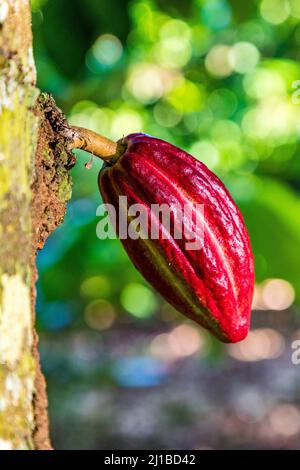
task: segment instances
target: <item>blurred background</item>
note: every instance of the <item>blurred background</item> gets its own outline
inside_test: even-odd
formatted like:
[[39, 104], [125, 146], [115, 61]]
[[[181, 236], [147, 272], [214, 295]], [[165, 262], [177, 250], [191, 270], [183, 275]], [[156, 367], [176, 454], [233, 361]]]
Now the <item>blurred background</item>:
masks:
[[223, 345], [173, 310], [147, 285], [133, 267], [118, 240], [98, 240], [96, 236], [96, 209], [101, 200], [97, 187], [97, 175], [102, 162], [96, 160], [91, 171], [83, 168], [90, 156], [78, 150], [78, 163], [73, 170], [73, 194], [64, 223], [50, 238], [38, 258], [38, 323], [43, 368], [48, 384], [52, 440], [56, 449], [207, 449], [299, 448], [300, 436], [300, 366], [292, 362], [293, 341], [300, 340], [300, 145], [300, 2], [296, 0], [257, 0], [246, 2], [223, 0], [32, 0], [34, 38], [39, 87], [53, 95], [72, 123], [90, 128], [116, 140], [131, 132], [142, 131], [166, 140], [190, 152], [203, 161], [225, 182], [242, 211], [249, 229], [255, 255], [257, 285], [254, 299], [252, 329], [247, 339], [236, 345]]

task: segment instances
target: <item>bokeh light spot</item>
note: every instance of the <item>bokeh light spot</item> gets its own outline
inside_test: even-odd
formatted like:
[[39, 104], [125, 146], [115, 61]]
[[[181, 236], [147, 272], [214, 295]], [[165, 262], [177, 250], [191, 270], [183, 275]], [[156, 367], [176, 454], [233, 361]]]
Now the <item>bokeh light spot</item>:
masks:
[[244, 74], [249, 72], [253, 70], [256, 66], [259, 60], [259, 52], [255, 45], [248, 42], [238, 42], [231, 48], [229, 56], [231, 64], [234, 70], [239, 73]]
[[291, 404], [278, 404], [270, 411], [269, 416], [269, 422], [271, 429], [272, 427], [273, 432], [284, 437], [290, 437], [300, 432], [300, 410], [295, 406]]
[[218, 149], [209, 141], [207, 140], [204, 140], [196, 142], [190, 147], [189, 151], [190, 153], [200, 160], [210, 168], [213, 168], [217, 166], [219, 162], [220, 158]]
[[262, 17], [268, 22], [274, 25], [282, 24], [289, 16], [290, 12], [290, 3], [286, 0], [263, 0], [260, 5], [260, 12]]
[[181, 112], [196, 112], [202, 109], [204, 105], [204, 91], [202, 87], [190, 81], [182, 79], [178, 85], [172, 91], [167, 97], [168, 102]]
[[[90, 50], [91, 56], [95, 61], [102, 65], [107, 66], [111, 66], [118, 62], [122, 55], [123, 48], [121, 43], [119, 39], [115, 36], [111, 34], [104, 34], [99, 37], [95, 42]], [[87, 64], [90, 65], [90, 59]]]
[[175, 328], [169, 333], [163, 333], [156, 336], [151, 342], [150, 347], [151, 354], [155, 357], [167, 362], [172, 362], [185, 357], [191, 356], [197, 353], [197, 354], [204, 353], [205, 347], [205, 339], [199, 329], [187, 324], [183, 324]]
[[164, 23], [164, 24], [160, 30], [159, 34], [161, 39], [166, 39], [174, 37], [176, 38], [180, 38], [183, 40], [189, 40], [191, 36], [191, 32], [189, 27], [188, 24], [181, 20], [177, 19], [171, 19]]
[[171, 128], [175, 126], [181, 121], [182, 117], [182, 112], [167, 104], [162, 102], [158, 102], [155, 106], [153, 111], [154, 117], [157, 123], [162, 126], [169, 128]]
[[83, 297], [90, 298], [97, 298], [109, 295], [111, 289], [110, 288], [110, 284], [108, 279], [102, 276], [93, 276], [88, 278], [83, 281], [80, 287], [80, 292]]
[[124, 308], [130, 313], [134, 316], [141, 318], [145, 318], [151, 316], [155, 311], [157, 307], [157, 301], [154, 293], [150, 289], [143, 285], [138, 283], [130, 283], [122, 290], [121, 295], [121, 303]]
[[231, 116], [236, 111], [238, 103], [236, 95], [230, 90], [225, 88], [221, 88], [213, 91], [209, 96], [207, 102], [208, 105], [215, 117], [221, 117], [226, 118]]
[[194, 55], [199, 57], [207, 53], [211, 45], [212, 39], [212, 33], [209, 28], [208, 28], [203, 25], [198, 24], [192, 27], [192, 37], [191, 41]]
[[189, 26], [182, 20], [173, 19], [166, 22], [160, 30], [160, 41], [155, 45], [154, 54], [158, 62], [159, 63], [165, 66], [172, 67], [182, 67], [188, 62], [192, 53], [191, 43], [190, 45], [191, 32]]
[[115, 319], [115, 312], [113, 307], [111, 303], [107, 301], [102, 299], [98, 299], [88, 304], [85, 310], [84, 315], [85, 320], [88, 326], [93, 329], [101, 331], [107, 329], [111, 327]]
[[174, 82], [177, 78], [176, 73], [164, 69], [157, 65], [148, 63], [141, 63], [136, 65], [130, 70], [126, 84], [129, 91], [138, 101], [144, 104], [150, 104], [155, 102], [167, 92], [172, 89]]
[[148, 357], [131, 357], [119, 359], [113, 367], [113, 375], [119, 384], [125, 387], [147, 387], [159, 385], [164, 378], [167, 372], [165, 365], [155, 359]]
[[267, 279], [261, 286], [261, 302], [265, 309], [278, 310], [284, 310], [288, 308], [293, 304], [295, 297], [295, 291], [292, 285], [288, 281], [281, 279]]
[[257, 106], [250, 109], [245, 114], [242, 120], [242, 127], [245, 134], [251, 138], [264, 140], [269, 139], [273, 146], [275, 145], [285, 144], [288, 140], [293, 138], [299, 127], [299, 115], [298, 108], [291, 103], [278, 97], [275, 96], [266, 98]]
[[263, 47], [267, 45], [271, 40], [271, 33], [272, 31], [269, 25], [265, 23], [258, 20], [251, 20], [247, 22], [240, 24], [237, 31], [239, 41], [243, 41], [250, 42], [254, 44], [258, 47]]
[[136, 132], [141, 132], [143, 129], [143, 120], [141, 114], [136, 111], [129, 109], [119, 109], [118, 113], [116, 113], [112, 121], [111, 128], [111, 138], [117, 140], [124, 135]]
[[198, 329], [190, 325], [184, 324], [175, 328], [169, 335], [169, 342], [174, 351], [178, 357], [186, 357], [194, 354], [199, 351], [200, 347], [203, 346], [203, 340]]
[[213, 76], [222, 78], [231, 75], [233, 69], [232, 64], [230, 58], [230, 53], [231, 47], [224, 45], [216, 45], [210, 50], [205, 59], [205, 65], [208, 72]]
[[283, 353], [285, 345], [284, 337], [278, 332], [273, 329], [267, 328], [261, 328], [249, 332], [247, 338], [241, 342], [227, 346], [229, 355], [238, 360], [246, 362], [262, 361], [268, 359], [273, 359], [279, 356]]
[[228, 120], [220, 120], [215, 122], [215, 124], [211, 130], [211, 136], [215, 143], [217, 141], [223, 142], [221, 141], [233, 141], [237, 143], [241, 141], [242, 136], [240, 128], [235, 122]]
[[203, 19], [204, 23], [214, 30], [218, 30], [222, 29], [226, 27], [230, 24], [231, 18], [231, 8], [226, 0], [206, 0], [204, 4], [205, 5], [201, 5], [201, 15]]
[[278, 71], [274, 70], [270, 70], [262, 68], [257, 69], [247, 75], [244, 79], [243, 83], [245, 91], [250, 97], [258, 99], [262, 99], [266, 97], [275, 95], [280, 96], [286, 96], [286, 88], [284, 80]]

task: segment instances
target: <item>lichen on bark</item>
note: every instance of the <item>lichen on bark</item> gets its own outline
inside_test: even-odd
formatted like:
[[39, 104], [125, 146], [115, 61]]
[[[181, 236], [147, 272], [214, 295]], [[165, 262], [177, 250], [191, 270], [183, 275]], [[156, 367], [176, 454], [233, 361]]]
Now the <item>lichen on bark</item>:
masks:
[[30, 6], [28, 0], [0, 0], [0, 7], [0, 449], [50, 449], [48, 430], [47, 403], [44, 380], [40, 370], [36, 333], [34, 328], [35, 284], [36, 278], [35, 257], [37, 248], [42, 248], [47, 237], [63, 219], [66, 201], [70, 196], [70, 182], [68, 171], [74, 162], [74, 157], [64, 150], [64, 142], [48, 119], [46, 110], [50, 102], [54, 110], [54, 105], [48, 95], [41, 95], [35, 85], [35, 70], [32, 52]]

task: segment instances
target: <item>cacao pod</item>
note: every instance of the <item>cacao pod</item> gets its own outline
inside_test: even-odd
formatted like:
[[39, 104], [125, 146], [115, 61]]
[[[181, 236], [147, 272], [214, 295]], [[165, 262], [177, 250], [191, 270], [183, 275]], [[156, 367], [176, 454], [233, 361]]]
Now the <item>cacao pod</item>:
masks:
[[[172, 213], [172, 227], [176, 226], [177, 222], [193, 229], [195, 211], [187, 216], [182, 209], [183, 204], [203, 206], [203, 242], [200, 249], [190, 250], [186, 249], [186, 239], [175, 239], [165, 228], [159, 217], [155, 219], [160, 232], [159, 239], [125, 238], [121, 240], [129, 256], [137, 269], [152, 286], [171, 304], [179, 311], [204, 327], [223, 342], [236, 342], [241, 340], [248, 334], [254, 283], [253, 257], [247, 231], [241, 214], [224, 185], [205, 165], [187, 153], [164, 141], [144, 134], [131, 134], [118, 143], [123, 150], [111, 163], [104, 165], [99, 174], [99, 188], [104, 201], [111, 204], [120, 211], [120, 196], [127, 196], [128, 205], [140, 203], [147, 209], [148, 222], [153, 222], [152, 204], [169, 204], [176, 209]], [[177, 220], [176, 207], [180, 210], [181, 219]], [[128, 226], [133, 217], [127, 216]]]

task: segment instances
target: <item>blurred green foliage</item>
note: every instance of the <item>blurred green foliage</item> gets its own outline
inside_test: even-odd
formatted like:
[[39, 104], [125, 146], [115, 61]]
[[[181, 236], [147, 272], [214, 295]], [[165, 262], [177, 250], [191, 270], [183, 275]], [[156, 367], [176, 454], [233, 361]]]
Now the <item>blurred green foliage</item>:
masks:
[[[221, 0], [164, 1], [160, 0], [73, 0], [33, 0], [32, 5], [38, 84], [41, 89], [52, 93], [73, 124], [86, 126], [115, 140], [131, 132], [142, 131], [164, 139], [190, 152], [207, 164], [228, 186], [245, 217], [255, 254], [257, 280], [278, 277], [288, 280], [295, 288], [298, 302], [300, 298], [300, 200], [299, 196], [300, 182], [300, 106], [297, 99], [297, 82], [300, 78], [300, 5], [298, 0], [268, 0], [244, 2]], [[53, 329], [83, 325], [99, 330], [109, 328], [117, 317], [124, 322], [146, 322], [155, 314], [158, 320], [173, 319], [177, 316], [144, 282], [129, 261], [118, 240], [98, 240], [96, 236], [96, 207], [101, 202], [97, 187], [97, 175], [100, 163], [96, 161], [91, 171], [85, 171], [83, 164], [90, 157], [78, 150], [78, 163], [73, 171], [74, 191], [64, 225], [51, 236], [44, 251], [39, 254], [39, 323], [42, 328]]]
[[51, 93], [72, 122], [116, 139], [131, 132], [142, 131], [164, 139], [190, 152], [216, 172], [229, 188], [245, 217], [254, 249], [258, 286], [255, 297], [255, 307], [249, 339], [227, 348], [196, 325], [188, 322], [163, 301], [137, 273], [118, 240], [98, 240], [96, 210], [101, 200], [96, 184], [101, 162], [96, 160], [89, 172], [83, 167], [91, 156], [77, 150], [78, 163], [72, 171], [73, 193], [64, 224], [52, 234], [38, 257], [39, 275], [37, 305], [41, 356], [47, 381], [53, 442], [56, 448], [179, 448], [297, 448], [299, 443], [299, 375], [290, 358], [290, 345], [299, 332], [299, 308], [287, 309], [293, 302], [295, 289], [298, 305], [300, 298], [300, 196], [300, 148], [300, 0], [254, 0], [246, 2], [233, 0], [32, 0], [35, 57], [40, 89]]

